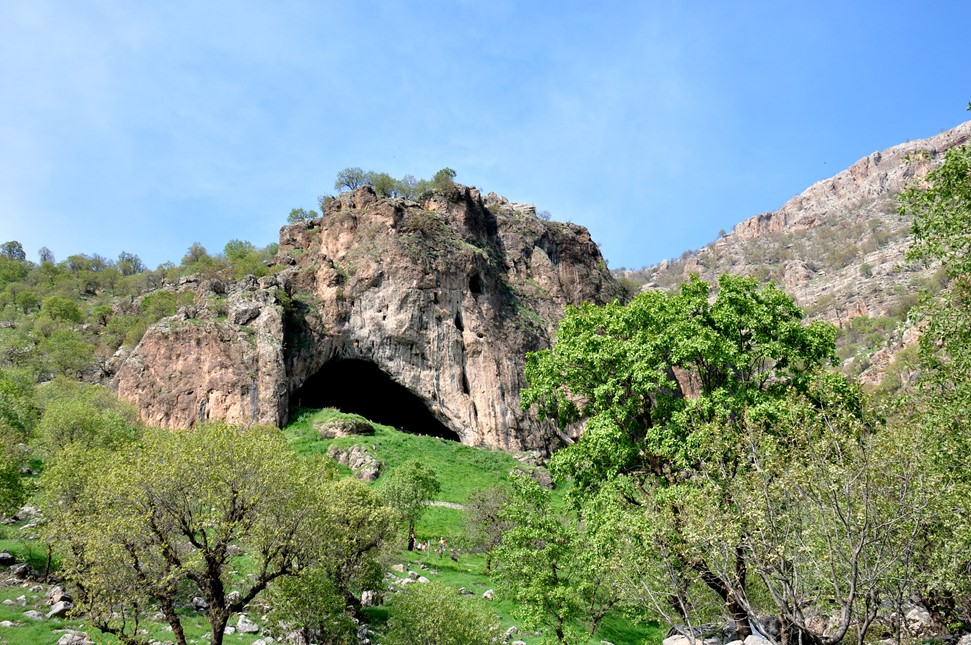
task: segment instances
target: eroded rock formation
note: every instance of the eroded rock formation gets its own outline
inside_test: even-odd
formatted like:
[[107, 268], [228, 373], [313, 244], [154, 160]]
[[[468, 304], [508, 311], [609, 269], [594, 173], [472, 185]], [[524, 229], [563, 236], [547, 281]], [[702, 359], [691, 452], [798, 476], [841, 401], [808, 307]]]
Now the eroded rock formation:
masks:
[[[114, 379], [119, 395], [137, 404], [146, 422], [168, 427], [185, 427], [199, 420], [218, 418], [237, 423], [286, 423], [292, 402], [319, 399], [312, 377], [334, 360], [367, 361], [421, 402], [434, 417], [466, 443], [512, 449], [548, 449], [557, 442], [556, 430], [522, 413], [519, 401], [525, 353], [549, 346], [551, 332], [567, 304], [589, 301], [603, 303], [621, 295], [592, 239], [582, 226], [538, 220], [532, 207], [515, 204], [493, 194], [483, 197], [475, 188], [460, 187], [420, 203], [401, 199], [379, 199], [368, 187], [340, 195], [321, 218], [282, 228], [277, 261], [283, 270], [258, 282], [250, 278], [221, 292], [210, 283], [181, 286], [197, 290], [196, 304], [151, 327], [135, 350], [123, 362]], [[375, 409], [383, 405], [380, 378], [352, 385], [374, 393]]]

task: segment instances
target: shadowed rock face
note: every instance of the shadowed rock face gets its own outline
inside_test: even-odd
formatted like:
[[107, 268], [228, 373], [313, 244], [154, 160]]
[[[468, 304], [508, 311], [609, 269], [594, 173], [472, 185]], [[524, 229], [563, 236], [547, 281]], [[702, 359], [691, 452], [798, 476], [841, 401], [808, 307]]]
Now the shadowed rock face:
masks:
[[[514, 204], [492, 194], [483, 198], [475, 189], [458, 186], [449, 194], [419, 203], [400, 199], [378, 199], [368, 187], [338, 196], [321, 219], [282, 228], [277, 263], [287, 267], [275, 276], [230, 286], [224, 295], [207, 292], [204, 284], [183, 286], [197, 290], [197, 306], [152, 327], [118, 371], [114, 381], [121, 396], [138, 404], [145, 421], [168, 427], [187, 426], [200, 419], [220, 418], [239, 423], [285, 423], [292, 406], [323, 402], [348, 409], [369, 402], [369, 412], [388, 407], [387, 421], [415, 431], [457, 438], [465, 443], [512, 449], [548, 449], [560, 441], [554, 429], [521, 412], [519, 396], [525, 353], [549, 346], [551, 333], [568, 303], [606, 302], [621, 295], [589, 233], [578, 225], [539, 221], [532, 207]], [[341, 365], [354, 367], [340, 384]], [[416, 422], [423, 410], [430, 416], [423, 422]], [[430, 419], [442, 424], [434, 432]]]

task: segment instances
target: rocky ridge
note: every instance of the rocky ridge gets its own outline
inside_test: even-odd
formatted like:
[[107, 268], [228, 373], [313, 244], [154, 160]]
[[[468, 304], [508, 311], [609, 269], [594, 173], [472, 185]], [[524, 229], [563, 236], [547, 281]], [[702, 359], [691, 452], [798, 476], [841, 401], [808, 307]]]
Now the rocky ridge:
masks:
[[896, 194], [910, 182], [916, 181], [939, 163], [949, 148], [966, 143], [971, 137], [971, 120], [936, 136], [907, 142], [862, 158], [848, 169], [815, 184], [773, 212], [759, 214], [736, 225], [732, 231], [696, 252], [687, 252], [680, 260], [663, 262], [648, 270], [648, 284], [661, 286], [685, 279], [693, 272], [710, 281], [724, 272], [753, 275], [778, 282], [815, 316], [842, 325], [857, 315], [880, 316], [893, 312], [902, 297], [913, 292], [914, 286], [934, 273], [932, 268], [907, 263], [905, 253], [910, 241], [910, 220], [897, 211]]
[[[848, 169], [815, 184], [773, 212], [759, 214], [736, 225], [732, 231], [699, 250], [685, 253], [677, 260], [664, 262], [633, 276], [646, 282], [643, 288], [670, 287], [694, 273], [713, 283], [721, 273], [750, 275], [764, 281], [773, 280], [793, 296], [812, 318], [827, 320], [845, 329], [857, 317], [903, 319], [923, 286], [940, 286], [944, 279], [937, 267], [907, 262], [906, 253], [911, 241], [911, 220], [897, 210], [896, 195], [902, 188], [922, 177], [943, 160], [946, 150], [971, 140], [971, 121], [927, 139], [910, 141], [862, 158]], [[897, 351], [914, 343], [918, 335], [903, 325], [887, 337], [882, 348], [865, 348], [866, 355], [854, 367], [869, 384], [880, 382]]]
[[[465, 443], [517, 450], [548, 450], [561, 440], [552, 425], [539, 422], [520, 411], [519, 397], [525, 353], [549, 346], [552, 332], [567, 305], [588, 301], [603, 303], [622, 295], [587, 230], [572, 224], [542, 221], [531, 206], [513, 203], [492, 193], [483, 196], [474, 188], [457, 185], [448, 193], [419, 202], [378, 197], [367, 187], [338, 195], [321, 218], [281, 228], [276, 274], [258, 280], [250, 278], [229, 286], [211, 280], [191, 279], [164, 288], [194, 293], [193, 304], [152, 326], [130, 354], [119, 359], [112, 383], [121, 397], [136, 404], [145, 422], [165, 427], [187, 427], [200, 420], [221, 419], [235, 423], [285, 424], [294, 398], [312, 397], [313, 377], [332, 360], [366, 361], [420, 400], [433, 416]], [[377, 383], [358, 383], [366, 390]]]

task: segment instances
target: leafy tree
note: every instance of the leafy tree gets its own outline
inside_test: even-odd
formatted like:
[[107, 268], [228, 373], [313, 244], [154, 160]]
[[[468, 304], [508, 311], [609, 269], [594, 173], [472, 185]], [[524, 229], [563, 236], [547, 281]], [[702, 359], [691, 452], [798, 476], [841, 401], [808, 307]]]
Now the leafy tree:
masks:
[[92, 317], [103, 327], [107, 326], [108, 322], [111, 319], [113, 312], [111, 305], [101, 304], [103, 305], [96, 305], [91, 311]]
[[56, 262], [55, 256], [51, 250], [45, 246], [42, 246], [38, 252], [39, 260], [41, 264], [55, 264]]
[[35, 430], [34, 444], [44, 456], [52, 457], [68, 445], [78, 444], [88, 448], [114, 449], [135, 441], [141, 432], [136, 411], [131, 405], [121, 402], [111, 393], [101, 386], [81, 384], [60, 377], [47, 385], [43, 394], [44, 408]]
[[435, 191], [441, 193], [448, 193], [454, 186], [454, 179], [456, 176], [456, 171], [447, 167], [436, 172], [431, 181], [432, 186]]
[[131, 276], [145, 271], [146, 267], [138, 255], [122, 251], [119, 255], [115, 266], [123, 276]]
[[302, 208], [295, 208], [290, 211], [287, 219], [288, 223], [293, 223], [315, 219], [320, 216], [316, 211], [310, 210], [309, 212]]
[[[242, 430], [222, 424], [210, 424], [188, 431], [149, 430], [138, 443], [110, 451], [73, 446], [64, 449], [43, 476], [48, 537], [63, 555], [65, 575], [78, 588], [78, 606], [95, 627], [128, 643], [148, 642], [137, 632], [140, 621], [156, 605], [171, 626], [176, 643], [186, 644], [181, 615], [176, 610], [176, 600], [188, 592], [205, 598], [213, 643], [221, 644], [230, 614], [241, 611], [274, 581], [297, 574], [321, 561], [327, 540], [345, 528], [325, 521], [328, 471], [320, 469], [317, 462], [298, 459], [279, 430], [257, 426]], [[241, 576], [236, 570], [245, 565], [250, 574]]]
[[396, 185], [394, 190], [396, 195], [407, 199], [411, 199], [417, 196], [416, 188], [418, 184], [418, 180], [413, 176], [409, 174], [405, 174], [401, 179], [397, 180]]
[[454, 589], [446, 585], [434, 582], [411, 585], [396, 598], [389, 608], [389, 620], [386, 641], [390, 645], [490, 645], [503, 642], [501, 626], [496, 615], [478, 600], [464, 598], [458, 595]]
[[593, 528], [600, 525], [581, 523], [577, 519], [562, 515], [554, 509], [551, 494], [530, 477], [521, 475], [513, 478], [513, 491], [502, 511], [502, 518], [510, 527], [503, 534], [500, 546], [496, 550], [495, 576], [502, 594], [515, 602], [515, 611], [528, 627], [546, 626], [553, 630], [557, 643], [572, 641], [575, 637], [573, 623], [587, 621], [590, 635], [594, 633], [605, 615], [620, 600], [620, 588], [609, 556], [605, 559], [601, 541]]
[[915, 392], [903, 402], [902, 422], [922, 429], [925, 436], [925, 452], [933, 458], [931, 471], [939, 474], [940, 501], [933, 514], [935, 523], [924, 539], [938, 548], [920, 553], [919, 560], [923, 564], [921, 594], [925, 602], [944, 622], [971, 621], [971, 585], [964, 574], [971, 559], [971, 524], [967, 502], [971, 497], [971, 477], [963, 457], [971, 447], [971, 276], [971, 232], [971, 146], [965, 145], [949, 149], [942, 164], [923, 179], [900, 193], [899, 200], [902, 212], [913, 217], [914, 243], [908, 254], [912, 260], [940, 261], [949, 281], [948, 287], [935, 296], [927, 296], [918, 310], [922, 328], [918, 358], [919, 373]]
[[507, 490], [502, 487], [492, 487], [473, 492], [465, 504], [465, 511], [466, 533], [469, 545], [473, 548], [485, 552], [486, 556], [486, 574], [490, 573], [492, 569], [493, 553], [500, 543], [505, 532], [511, 528], [512, 524], [503, 514], [503, 509], [509, 500]]
[[43, 368], [49, 375], [60, 375], [78, 378], [84, 370], [92, 365], [95, 347], [84, 339], [76, 332], [70, 329], [55, 329], [37, 345], [42, 360]]
[[351, 167], [340, 171], [337, 176], [334, 186], [337, 191], [352, 190], [367, 184], [367, 174], [360, 167]]
[[441, 486], [434, 471], [419, 460], [411, 460], [392, 470], [381, 487], [381, 494], [389, 506], [396, 510], [400, 519], [407, 526], [408, 550], [414, 549], [414, 531], [416, 523], [425, 509], [425, 501], [433, 498], [440, 490]]
[[374, 190], [377, 195], [385, 197], [391, 197], [396, 195], [396, 191], [399, 183], [387, 173], [367, 172], [367, 182]]
[[586, 429], [578, 443], [554, 455], [553, 470], [574, 478], [579, 498], [590, 497], [606, 487], [615, 486], [641, 508], [651, 510], [648, 520], [671, 529], [658, 537], [667, 558], [680, 564], [679, 585], [700, 582], [718, 597], [732, 619], [740, 638], [750, 634], [749, 623], [758, 619], [732, 589], [745, 589], [748, 575], [744, 532], [733, 536], [738, 556], [727, 571], [705, 553], [703, 538], [683, 531], [677, 518], [692, 499], [701, 494], [725, 514], [733, 514], [739, 503], [732, 494], [732, 485], [747, 467], [738, 450], [724, 453], [724, 476], [699, 479], [691, 474], [712, 454], [708, 439], [715, 430], [740, 438], [747, 412], [806, 392], [820, 368], [835, 358], [835, 329], [824, 323], [802, 324], [803, 315], [789, 296], [770, 285], [760, 288], [754, 279], [722, 275], [716, 297], [710, 300], [710, 286], [694, 277], [676, 293], [653, 291], [639, 294], [627, 305], [571, 307], [560, 325], [554, 348], [528, 355], [523, 406], [536, 405], [541, 418], [553, 418], [562, 428], [583, 421]]
[[299, 574], [278, 579], [269, 586], [269, 603], [272, 608], [267, 617], [269, 622], [268, 628], [281, 640], [286, 639], [296, 628], [305, 643], [326, 643], [336, 645], [351, 645], [357, 643], [356, 626], [351, 617], [347, 614], [345, 597], [337, 590], [331, 576], [324, 569], [312, 568], [303, 571]]
[[77, 323], [81, 322], [81, 313], [76, 303], [73, 301], [63, 297], [54, 295], [44, 299], [41, 309], [43, 314], [46, 314], [51, 320]]
[[26, 315], [37, 310], [40, 305], [37, 295], [33, 291], [26, 289], [16, 295], [15, 300], [17, 307], [21, 309], [22, 313]]
[[149, 294], [144, 297], [139, 305], [139, 309], [152, 323], [166, 317], [173, 315], [177, 312], [179, 303], [176, 294], [170, 291], [163, 291], [159, 290]]
[[19, 262], [24, 262], [26, 259], [26, 255], [20, 241], [8, 241], [0, 244], [0, 257]]

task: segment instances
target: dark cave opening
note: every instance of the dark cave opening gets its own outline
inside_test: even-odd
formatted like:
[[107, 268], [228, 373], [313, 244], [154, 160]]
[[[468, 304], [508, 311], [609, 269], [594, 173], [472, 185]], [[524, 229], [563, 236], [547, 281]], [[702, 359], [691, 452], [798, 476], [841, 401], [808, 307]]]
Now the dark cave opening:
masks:
[[300, 388], [291, 395], [290, 407], [317, 408], [333, 407], [347, 413], [359, 414], [374, 422], [392, 426], [409, 433], [427, 435], [459, 442], [459, 436], [434, 417], [420, 398], [396, 382], [372, 363], [363, 360], [337, 359], [328, 362]]

